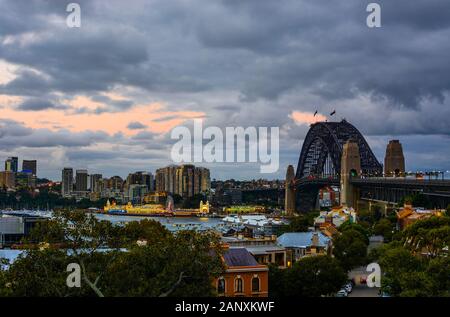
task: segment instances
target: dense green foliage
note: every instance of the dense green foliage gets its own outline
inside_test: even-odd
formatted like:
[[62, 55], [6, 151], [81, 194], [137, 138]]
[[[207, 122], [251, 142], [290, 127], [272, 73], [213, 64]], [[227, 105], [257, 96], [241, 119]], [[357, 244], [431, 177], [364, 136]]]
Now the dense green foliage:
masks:
[[367, 248], [369, 244], [368, 231], [363, 227], [357, 224], [343, 223], [340, 228], [341, 234], [336, 235], [333, 239], [333, 254], [345, 270], [348, 271], [355, 267], [365, 264], [367, 261]]
[[448, 248], [450, 240], [450, 217], [446, 216], [442, 217], [433, 217], [415, 222], [407, 227], [401, 234], [394, 236], [392, 242], [374, 250], [370, 253], [370, 258], [378, 262], [382, 270], [382, 290], [393, 296], [411, 297], [440, 296], [450, 296], [450, 259], [448, 256]]
[[28, 190], [21, 190], [14, 192], [8, 192], [5, 190], [0, 190], [0, 208], [4, 209], [8, 208], [17, 209], [45, 209], [68, 208], [73, 208], [86, 209], [90, 207], [102, 208], [106, 203], [106, 198], [94, 202], [87, 199], [83, 199], [77, 202], [74, 198], [64, 198], [58, 193], [60, 192], [50, 191], [46, 188], [41, 190], [38, 192], [32, 192]]
[[341, 267], [336, 259], [326, 256], [315, 256], [313, 257], [305, 257], [294, 264], [292, 268], [282, 270], [275, 267], [270, 267], [269, 276], [269, 295], [272, 297], [283, 297], [287, 296], [294, 297], [316, 297], [330, 295], [338, 291], [347, 279], [347, 275]]
[[378, 205], [373, 205], [372, 208], [366, 207], [368, 208], [361, 208], [358, 213], [358, 219], [359, 223], [366, 224], [370, 226], [381, 219], [383, 215], [382, 211], [382, 207]]
[[386, 242], [390, 242], [395, 232], [394, 226], [390, 220], [385, 218], [384, 218], [380, 220], [374, 225], [373, 232], [376, 235], [380, 235], [384, 237], [384, 241]]
[[371, 234], [370, 230], [369, 230], [363, 226], [357, 223], [352, 223], [348, 221], [346, 222], [344, 222], [339, 228], [339, 232], [343, 233], [350, 230], [354, 230], [359, 232], [360, 233], [361, 233], [364, 238], [363, 240], [367, 245], [369, 241], [369, 238]]
[[196, 194], [191, 197], [182, 200], [182, 208], [191, 209], [199, 208], [200, 202], [202, 201], [206, 202], [206, 196], [202, 194]]
[[399, 203], [399, 205], [402, 206], [407, 202], [412, 204], [412, 205], [416, 207], [433, 208], [434, 206], [433, 204], [428, 197], [422, 194], [413, 194], [415, 195], [405, 196]]
[[[425, 254], [430, 257], [441, 256], [448, 253], [448, 248], [450, 244], [450, 217], [445, 216], [443, 217], [431, 217], [414, 223], [405, 228], [402, 235], [402, 241], [405, 246], [414, 253]], [[443, 249], [447, 247], [447, 250]]]
[[[220, 257], [221, 253], [217, 237], [210, 233], [199, 233], [192, 231], [181, 231], [173, 235], [159, 223], [151, 220], [130, 223], [124, 226], [115, 226], [106, 221], [99, 221], [93, 216], [79, 212], [58, 212], [54, 220], [43, 223], [34, 230], [27, 243], [40, 242], [40, 248], [31, 249], [17, 259], [6, 269], [0, 270], [0, 296], [206, 296], [213, 295], [212, 278], [223, 272], [223, 265]], [[66, 270], [68, 263], [78, 263], [81, 267], [82, 283], [81, 288], [70, 288], [65, 284], [69, 273]]]
[[319, 215], [319, 211], [313, 211], [306, 214], [302, 214], [291, 219], [289, 224], [284, 226], [279, 230], [279, 234], [281, 234], [287, 232], [307, 232], [309, 227], [313, 227], [314, 225], [314, 219]]

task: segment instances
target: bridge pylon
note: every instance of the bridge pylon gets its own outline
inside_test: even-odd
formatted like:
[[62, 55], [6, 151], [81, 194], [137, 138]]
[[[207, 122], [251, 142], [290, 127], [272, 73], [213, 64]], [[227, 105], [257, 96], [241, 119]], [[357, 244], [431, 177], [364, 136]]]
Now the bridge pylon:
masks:
[[294, 169], [292, 165], [289, 165], [287, 169], [286, 175], [285, 186], [285, 212], [286, 214], [292, 216], [295, 211], [296, 201], [295, 203], [296, 196], [295, 189], [293, 185], [294, 180], [295, 178], [295, 174]]
[[387, 146], [386, 150], [384, 170], [386, 177], [403, 176], [405, 175], [405, 159], [403, 153], [402, 144], [397, 140], [391, 140]]
[[361, 160], [358, 143], [352, 140], [349, 140], [344, 144], [341, 159], [341, 164], [340, 181], [341, 189], [340, 196], [341, 204], [345, 206], [355, 208], [358, 197], [357, 190], [351, 183], [350, 180], [351, 177], [358, 177], [361, 172]]

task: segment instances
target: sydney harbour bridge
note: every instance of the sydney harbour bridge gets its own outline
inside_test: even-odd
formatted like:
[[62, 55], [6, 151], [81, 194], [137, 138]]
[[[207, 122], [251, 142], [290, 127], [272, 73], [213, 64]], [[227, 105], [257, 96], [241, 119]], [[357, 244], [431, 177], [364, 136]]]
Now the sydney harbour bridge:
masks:
[[404, 156], [401, 143], [397, 140], [391, 140], [387, 146], [384, 166], [379, 162], [362, 134], [351, 124], [345, 120], [339, 122], [320, 122], [312, 124], [304, 140], [296, 170], [290, 165], [286, 173], [285, 207], [287, 213], [308, 211], [317, 206], [318, 191], [323, 187], [332, 186], [340, 187], [340, 203], [355, 208], [358, 200], [364, 200], [391, 203], [398, 203], [403, 197], [413, 194], [420, 193], [428, 196], [433, 201], [435, 206], [445, 208], [450, 202], [450, 180], [431, 179], [411, 177], [406, 177]]

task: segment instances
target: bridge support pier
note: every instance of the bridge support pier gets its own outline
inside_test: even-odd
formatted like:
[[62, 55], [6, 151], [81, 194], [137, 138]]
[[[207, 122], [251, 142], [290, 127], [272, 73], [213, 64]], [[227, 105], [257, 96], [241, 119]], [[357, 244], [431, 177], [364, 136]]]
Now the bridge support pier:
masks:
[[359, 197], [357, 188], [356, 188], [351, 184], [350, 179], [352, 177], [357, 177], [361, 172], [361, 160], [359, 152], [359, 148], [357, 143], [349, 139], [344, 145], [341, 160], [341, 179], [340, 183], [341, 187], [340, 200], [343, 206], [351, 207], [355, 208], [357, 205], [357, 201]]
[[387, 146], [386, 150], [385, 161], [384, 170], [385, 168], [385, 177], [392, 177], [405, 176], [405, 161], [402, 146], [399, 140], [391, 140]]
[[294, 182], [295, 176], [294, 169], [292, 165], [289, 165], [287, 169], [285, 184], [285, 212], [287, 215], [292, 216], [296, 210], [296, 195], [293, 183]]

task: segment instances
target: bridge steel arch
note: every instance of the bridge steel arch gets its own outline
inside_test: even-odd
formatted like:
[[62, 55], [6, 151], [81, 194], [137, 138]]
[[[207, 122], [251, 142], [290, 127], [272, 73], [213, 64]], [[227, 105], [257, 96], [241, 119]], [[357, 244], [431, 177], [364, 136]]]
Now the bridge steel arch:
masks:
[[[375, 156], [361, 133], [352, 125], [345, 120], [339, 122], [320, 122], [312, 124], [305, 138], [300, 155], [296, 171], [296, 175], [295, 179], [297, 180], [311, 176], [319, 176], [327, 174], [327, 176], [339, 176], [341, 168], [341, 158], [344, 144], [350, 139], [358, 143], [361, 160], [361, 165], [362, 173], [372, 175], [382, 175], [383, 168]], [[327, 172], [325, 166], [328, 161], [327, 167], [332, 167]], [[328, 172], [332, 171], [331, 175]]]

